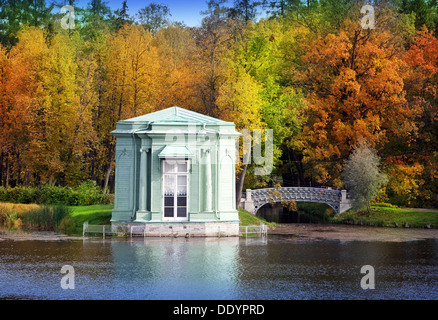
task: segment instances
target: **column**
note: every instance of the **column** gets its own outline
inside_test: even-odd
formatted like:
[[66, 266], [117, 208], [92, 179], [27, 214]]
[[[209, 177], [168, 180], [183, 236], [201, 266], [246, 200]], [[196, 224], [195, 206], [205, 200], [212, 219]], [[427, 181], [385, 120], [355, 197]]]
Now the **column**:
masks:
[[140, 170], [139, 191], [139, 211], [146, 211], [146, 205], [147, 197], [146, 199], [147, 183], [147, 149], [143, 147], [139, 149], [141, 154], [140, 163]]
[[205, 164], [206, 168], [205, 173], [206, 178], [205, 201], [205, 211], [212, 211], [212, 183], [211, 162], [211, 154], [210, 150], [206, 150], [204, 154], [205, 154]]

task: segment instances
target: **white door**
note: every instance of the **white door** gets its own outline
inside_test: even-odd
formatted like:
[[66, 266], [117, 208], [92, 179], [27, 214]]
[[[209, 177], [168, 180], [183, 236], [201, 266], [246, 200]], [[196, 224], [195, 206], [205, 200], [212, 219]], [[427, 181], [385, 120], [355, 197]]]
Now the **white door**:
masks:
[[188, 160], [163, 160], [163, 221], [188, 221]]

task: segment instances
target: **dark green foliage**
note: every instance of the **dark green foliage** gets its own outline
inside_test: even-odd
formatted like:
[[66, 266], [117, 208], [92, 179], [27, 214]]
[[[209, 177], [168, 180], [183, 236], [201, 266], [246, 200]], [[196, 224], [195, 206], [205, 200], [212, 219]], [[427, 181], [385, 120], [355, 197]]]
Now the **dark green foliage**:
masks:
[[421, 29], [424, 25], [430, 30], [436, 30], [438, 22], [438, 8], [436, 0], [401, 0], [399, 7], [399, 12], [407, 14], [415, 13], [415, 25], [416, 29]]
[[17, 43], [17, 40], [15, 36], [22, 26], [25, 25], [48, 28], [51, 17], [51, 12], [54, 7], [53, 3], [48, 3], [44, 0], [0, 0], [0, 44], [8, 48]]
[[90, 180], [83, 183], [76, 188], [72, 188], [56, 186], [47, 186], [47, 185], [35, 187], [24, 187], [6, 188], [0, 187], [0, 201], [4, 202], [19, 203], [32, 203], [50, 205], [64, 205], [73, 206], [82, 205], [105, 204], [109, 204], [109, 196], [103, 193], [101, 188], [93, 181]]
[[127, 12], [128, 10], [127, 0], [124, 0], [122, 4], [122, 8], [118, 9], [114, 12], [113, 22], [114, 26], [114, 30], [117, 31], [123, 27], [126, 23], [130, 24], [133, 22], [131, 18]]
[[334, 212], [334, 210], [324, 204], [314, 203], [307, 203], [297, 202], [297, 208], [299, 214], [304, 216], [312, 223], [329, 223], [330, 217]]
[[152, 2], [144, 8], [139, 10], [137, 15], [140, 23], [142, 25], [150, 32], [154, 34], [161, 28], [165, 26], [169, 16], [171, 15], [168, 6]]
[[257, 14], [257, 7], [261, 6], [261, 1], [245, 0], [235, 0], [234, 3], [234, 7], [230, 10], [234, 10], [234, 12], [237, 16], [237, 17], [242, 19], [245, 21], [254, 20]]

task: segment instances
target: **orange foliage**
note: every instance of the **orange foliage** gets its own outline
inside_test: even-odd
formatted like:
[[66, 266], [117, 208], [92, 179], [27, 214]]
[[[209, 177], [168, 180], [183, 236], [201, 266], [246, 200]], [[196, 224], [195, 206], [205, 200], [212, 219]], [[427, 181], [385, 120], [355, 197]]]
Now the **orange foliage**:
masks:
[[323, 38], [319, 37], [306, 46], [306, 53], [303, 58], [303, 62], [307, 67], [299, 76], [299, 80], [308, 91], [307, 99], [309, 120], [299, 138], [305, 161], [326, 161], [317, 165], [316, 169], [320, 182], [331, 180], [336, 185], [340, 185], [339, 175], [341, 167], [341, 159], [345, 158], [360, 139], [364, 138], [373, 146], [381, 147], [395, 136], [410, 139], [417, 129], [413, 121], [418, 113], [418, 108], [408, 105], [404, 93], [405, 64], [399, 53], [399, 40], [388, 30], [364, 30], [355, 22], [347, 20], [338, 35], [330, 34]]

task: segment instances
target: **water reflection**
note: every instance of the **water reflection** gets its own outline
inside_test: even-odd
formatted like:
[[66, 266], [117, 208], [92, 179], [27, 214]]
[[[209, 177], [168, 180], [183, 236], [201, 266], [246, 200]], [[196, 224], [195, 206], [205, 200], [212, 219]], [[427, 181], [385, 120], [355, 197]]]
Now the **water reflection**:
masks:
[[221, 299], [225, 297], [232, 299], [236, 297], [227, 295], [232, 292], [238, 269], [239, 238], [216, 239], [182, 239], [159, 239], [135, 240], [128, 243], [122, 242], [112, 242], [112, 252], [114, 268], [119, 291], [130, 292], [135, 291], [135, 295], [139, 297], [147, 297], [153, 299]]
[[[432, 240], [405, 242], [351, 242], [329, 241], [300, 241], [295, 238], [269, 236], [267, 240], [261, 238], [181, 239], [114, 239], [106, 240], [92, 239], [81, 241], [0, 241], [0, 298], [17, 299], [438, 299], [438, 241]], [[361, 277], [360, 270], [363, 265], [372, 265], [376, 272], [376, 290], [363, 290], [360, 286]], [[75, 290], [63, 290], [60, 285], [62, 265], [73, 265], [75, 272]]]

